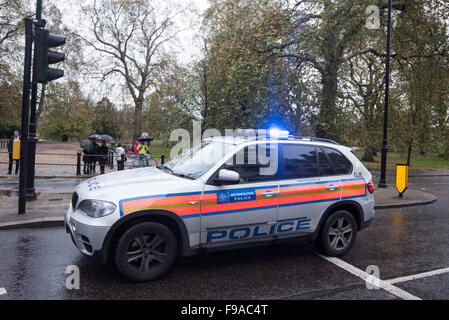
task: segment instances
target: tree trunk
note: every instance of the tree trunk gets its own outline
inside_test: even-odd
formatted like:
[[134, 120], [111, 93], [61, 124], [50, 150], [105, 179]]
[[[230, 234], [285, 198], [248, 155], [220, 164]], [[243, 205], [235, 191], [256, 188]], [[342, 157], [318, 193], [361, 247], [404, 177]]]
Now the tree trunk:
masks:
[[142, 118], [143, 102], [143, 98], [138, 97], [135, 102], [134, 118], [133, 137], [133, 143], [142, 133]]
[[335, 30], [328, 28], [326, 37], [323, 41], [323, 45], [322, 49], [324, 61], [322, 70], [321, 71], [322, 97], [317, 129], [317, 137], [332, 139], [338, 139], [338, 132], [336, 132], [336, 104], [338, 84], [338, 71], [342, 62], [343, 48], [337, 45], [338, 42]]
[[407, 166], [410, 166], [410, 162], [412, 150], [412, 146], [413, 140], [410, 140], [408, 146], [407, 162]]
[[338, 135], [336, 131], [335, 120], [336, 107], [337, 87], [337, 67], [328, 64], [325, 69], [322, 76], [322, 100], [320, 110], [317, 127], [317, 137], [332, 139], [337, 139]]
[[366, 146], [364, 149], [364, 153], [361, 159], [361, 161], [368, 162], [375, 162], [374, 157], [375, 147], [371, 146]]

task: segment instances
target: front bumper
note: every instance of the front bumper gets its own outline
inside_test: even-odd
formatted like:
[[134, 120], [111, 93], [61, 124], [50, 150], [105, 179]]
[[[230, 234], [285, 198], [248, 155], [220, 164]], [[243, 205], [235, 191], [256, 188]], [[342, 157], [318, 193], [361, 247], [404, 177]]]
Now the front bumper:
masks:
[[104, 256], [103, 249], [103, 245], [105, 237], [111, 226], [108, 219], [98, 218], [93, 218], [89, 217], [79, 210], [73, 211], [71, 204], [70, 204], [65, 216], [65, 224], [66, 232], [70, 234], [73, 242], [80, 252], [87, 256], [94, 257]]

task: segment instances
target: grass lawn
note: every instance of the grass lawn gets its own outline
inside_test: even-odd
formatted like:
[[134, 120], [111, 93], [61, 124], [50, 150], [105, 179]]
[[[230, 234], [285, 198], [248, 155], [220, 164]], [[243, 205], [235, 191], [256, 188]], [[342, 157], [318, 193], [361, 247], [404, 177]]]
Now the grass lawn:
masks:
[[[449, 161], [439, 157], [435, 154], [428, 154], [423, 156], [419, 155], [412, 155], [410, 162], [409, 170], [420, 171], [440, 170], [442, 171], [449, 170]], [[387, 170], [395, 170], [395, 164], [405, 164], [407, 160], [407, 153], [388, 152], [387, 157]], [[381, 153], [378, 151], [378, 155], [374, 157], [376, 162], [362, 162], [366, 167], [371, 170], [380, 170]], [[360, 150], [355, 152], [356, 156], [360, 159], [364, 152]]]
[[150, 144], [150, 152], [152, 157], [156, 157], [157, 158], [161, 157], [162, 154], [166, 155], [165, 156], [166, 161], [168, 161], [170, 157], [170, 152], [171, 148], [169, 147], [159, 146]]

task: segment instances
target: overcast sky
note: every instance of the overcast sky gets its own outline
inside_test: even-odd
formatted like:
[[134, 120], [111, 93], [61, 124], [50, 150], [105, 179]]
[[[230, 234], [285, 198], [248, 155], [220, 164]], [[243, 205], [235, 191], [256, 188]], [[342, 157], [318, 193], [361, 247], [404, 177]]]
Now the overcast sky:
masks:
[[[178, 54], [178, 63], [187, 64], [193, 60], [197, 59], [200, 55], [201, 44], [194, 36], [198, 34], [201, 23], [197, 17], [183, 15], [176, 20], [178, 27], [183, 31], [178, 34], [178, 41], [176, 47]], [[131, 102], [129, 94], [124, 94], [118, 90], [111, 90], [111, 86], [101, 86], [96, 79], [84, 79], [83, 91], [86, 95], [90, 95], [99, 100], [103, 96], [107, 95], [111, 100], [119, 106], [124, 103]], [[93, 3], [93, 0], [78, 0], [71, 1], [49, 0], [43, 0], [44, 7], [46, 3], [52, 2], [55, 6], [59, 8], [63, 16], [63, 22], [73, 30], [82, 31], [79, 27], [80, 21], [80, 12], [79, 2], [82, 1], [83, 4]], [[175, 3], [185, 5], [189, 3], [193, 5], [192, 9], [196, 9], [200, 14], [209, 7], [208, 0], [171, 0]], [[194, 27], [188, 26], [188, 21], [193, 19], [196, 22]]]

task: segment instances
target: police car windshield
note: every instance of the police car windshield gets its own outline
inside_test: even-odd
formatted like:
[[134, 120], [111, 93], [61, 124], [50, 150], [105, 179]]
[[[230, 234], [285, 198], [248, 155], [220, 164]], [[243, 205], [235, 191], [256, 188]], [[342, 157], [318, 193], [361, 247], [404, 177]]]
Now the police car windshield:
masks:
[[200, 177], [219, 161], [231, 150], [236, 146], [231, 143], [227, 143], [220, 141], [206, 140], [186, 151], [163, 166], [169, 169], [170, 173], [195, 179]]

